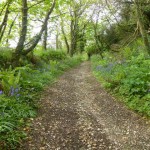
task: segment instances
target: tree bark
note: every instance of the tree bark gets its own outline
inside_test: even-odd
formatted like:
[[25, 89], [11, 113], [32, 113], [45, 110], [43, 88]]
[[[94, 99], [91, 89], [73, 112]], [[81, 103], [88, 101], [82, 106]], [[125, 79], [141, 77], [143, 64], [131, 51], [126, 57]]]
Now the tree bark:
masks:
[[8, 46], [9, 41], [9, 37], [10, 35], [15, 22], [18, 16], [18, 13], [12, 22], [9, 29], [7, 37], [6, 43]]
[[70, 48], [67, 38], [66, 33], [65, 33], [63, 25], [62, 24], [61, 28], [64, 39], [66, 46], [67, 50], [67, 54], [69, 54], [69, 50]]
[[145, 47], [149, 55], [150, 55], [150, 43], [149, 43], [147, 34], [144, 26], [142, 13], [141, 10], [140, 5], [138, 4], [140, 4], [138, 0], [134, 0], [136, 8], [138, 22], [140, 29], [140, 30], [143, 40]]
[[4, 26], [2, 31], [0, 35], [0, 43], [2, 39], [5, 32], [7, 25], [7, 21], [5, 25], [6, 26]]
[[4, 10], [8, 3], [7, 1], [3, 7], [0, 12], [0, 16], [1, 16]]
[[[93, 21], [94, 34], [96, 35], [94, 35], [95, 39], [96, 45], [99, 51], [99, 53], [102, 59], [103, 59], [103, 52], [101, 47], [100, 42], [98, 38], [97, 30], [98, 26], [97, 28], [98, 22], [98, 16], [97, 18], [96, 23], [95, 25]], [[100, 11], [99, 11], [98, 15], [99, 15]]]
[[5, 33], [5, 27], [6, 29], [8, 19], [9, 11], [10, 3], [12, 2], [8, 2], [7, 5], [4, 17], [2, 22], [0, 26], [0, 33], [2, 36], [4, 31]]
[[43, 46], [44, 50], [47, 50], [47, 43], [48, 31], [48, 23], [47, 21], [45, 28], [43, 39]]
[[81, 31], [79, 27], [79, 22], [80, 24], [79, 20], [83, 13], [86, 8], [86, 5], [84, 5], [83, 1], [79, 0], [80, 1], [72, 0], [72, 5], [73, 11], [70, 11], [71, 21], [70, 29], [71, 33], [70, 32], [71, 38], [70, 53], [69, 51], [70, 56], [72, 56], [77, 52], [79, 37], [80, 39], [80, 35], [79, 31]]
[[63, 19], [61, 15], [62, 15], [60, 11], [61, 24], [61, 29], [64, 39], [66, 46], [67, 50], [67, 54], [69, 54], [69, 50], [70, 48], [66, 34], [64, 28], [64, 23]]
[[15, 50], [15, 55], [14, 56], [16, 61], [19, 61], [20, 57], [22, 54], [23, 48], [24, 50], [24, 45], [26, 38], [27, 31], [28, 17], [28, 11], [27, 0], [22, 0], [22, 22], [20, 36], [17, 46]]
[[78, 24], [78, 21], [76, 11], [74, 11], [74, 15], [71, 21], [71, 41], [70, 54], [71, 58], [72, 57], [76, 50], [77, 44], [77, 36], [78, 30], [77, 32], [78, 26], [77, 28]]
[[74, 41], [75, 43], [74, 38], [75, 38], [74, 35], [74, 24], [73, 26], [74, 22], [72, 18], [71, 23], [71, 28], [70, 26], [71, 30], [71, 42], [70, 49], [69, 53], [72, 58], [74, 51], [74, 46], [75, 45]]
[[[57, 30], [57, 33], [56, 33], [56, 50], [59, 49], [59, 34]], [[57, 29], [58, 30], [58, 29]]]

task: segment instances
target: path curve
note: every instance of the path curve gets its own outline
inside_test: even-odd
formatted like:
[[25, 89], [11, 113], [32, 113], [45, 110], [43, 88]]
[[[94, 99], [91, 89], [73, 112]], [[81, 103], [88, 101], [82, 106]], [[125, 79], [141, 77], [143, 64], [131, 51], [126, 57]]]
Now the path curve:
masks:
[[40, 102], [40, 106], [38, 113], [38, 117], [33, 120], [32, 129], [29, 134], [28, 140], [22, 145], [21, 150], [150, 150], [150, 123], [126, 108], [124, 105], [118, 102], [103, 89], [93, 76], [91, 72], [90, 63], [88, 62], [84, 62], [78, 67], [67, 72], [59, 78], [59, 80], [51, 86], [47, 88], [44, 92]]

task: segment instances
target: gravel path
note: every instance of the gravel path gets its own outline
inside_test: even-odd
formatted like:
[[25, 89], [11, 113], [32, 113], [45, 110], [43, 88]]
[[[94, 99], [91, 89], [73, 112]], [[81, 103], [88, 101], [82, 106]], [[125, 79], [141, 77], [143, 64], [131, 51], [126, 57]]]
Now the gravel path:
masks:
[[126, 108], [124, 105], [117, 101], [104, 90], [92, 75], [89, 62], [85, 62], [78, 67], [67, 72], [54, 84], [46, 89], [41, 99], [40, 104], [41, 107], [39, 108], [38, 117], [32, 121], [33, 124], [27, 141], [23, 144], [21, 150], [150, 150], [150, 122], [147, 120], [142, 119], [142, 118]]

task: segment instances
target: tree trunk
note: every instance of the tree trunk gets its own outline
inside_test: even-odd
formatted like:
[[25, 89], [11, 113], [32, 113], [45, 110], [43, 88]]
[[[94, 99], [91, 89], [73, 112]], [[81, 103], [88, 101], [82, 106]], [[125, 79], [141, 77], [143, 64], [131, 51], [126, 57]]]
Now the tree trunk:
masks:
[[96, 45], [99, 51], [99, 53], [102, 59], [103, 59], [103, 54], [101, 53], [103, 53], [100, 45], [97, 33], [97, 25], [93, 25], [94, 29], [94, 32], [95, 36], [94, 34]]
[[86, 43], [85, 35], [84, 31], [80, 36], [79, 38], [80, 42], [79, 45], [80, 51], [79, 51], [81, 55], [83, 51], [84, 51]]
[[67, 54], [69, 54], [69, 50], [70, 48], [66, 34], [64, 28], [64, 22], [61, 16], [61, 12], [60, 14], [61, 20], [61, 29], [64, 39], [66, 46], [67, 50]]
[[4, 31], [5, 33], [5, 29], [7, 24], [9, 11], [10, 3], [12, 2], [8, 2], [7, 5], [7, 6], [3, 20], [0, 26], [0, 31], [1, 37], [3, 34]]
[[27, 0], [22, 0], [22, 22], [20, 36], [17, 46], [15, 50], [14, 58], [13, 59], [14, 65], [17, 65], [18, 61], [19, 61], [20, 57], [22, 54], [23, 48], [24, 50], [24, 45], [26, 38], [27, 31], [28, 17], [28, 11]]
[[56, 37], [56, 50], [59, 49], [59, 35], [57, 30]]
[[56, 0], [54, 0], [54, 1], [51, 8], [50, 9], [47, 14], [44, 21], [40, 31], [38, 35], [36, 36], [34, 41], [32, 45], [28, 48], [24, 50], [22, 54], [25, 55], [26, 55], [35, 48], [40, 40], [43, 33], [45, 31], [46, 25], [49, 19], [49, 17], [53, 10], [55, 6]]
[[142, 13], [141, 10], [140, 5], [138, 0], [134, 0], [136, 7], [137, 16], [138, 22], [140, 29], [140, 30], [143, 40], [145, 47], [149, 55], [150, 55], [150, 43], [149, 43], [147, 34], [144, 26]]
[[77, 44], [77, 31], [78, 33], [77, 29], [78, 23], [76, 12], [75, 12], [74, 16], [71, 21], [71, 41], [70, 54], [71, 58], [72, 57], [76, 50]]
[[61, 28], [64, 39], [66, 46], [67, 50], [67, 54], [69, 54], [69, 51], [70, 47], [68, 42], [67, 37], [65, 33], [64, 28], [62, 25]]
[[47, 21], [45, 28], [44, 36], [43, 39], [44, 37], [43, 42], [43, 46], [44, 50], [47, 50], [47, 43], [48, 31], [48, 23]]
[[18, 13], [12, 22], [9, 29], [7, 37], [6, 43], [8, 46], [9, 41], [9, 37], [10, 35], [15, 22], [18, 16]]
[[2, 31], [0, 35], [0, 43], [2, 39], [6, 29], [7, 23], [8, 22], [6, 22], [5, 26], [4, 26]]
[[73, 22], [74, 24], [73, 20], [72, 18], [71, 23], [71, 42], [70, 49], [69, 53], [72, 58], [74, 51], [73, 53], [74, 49], [74, 30], [73, 25], [74, 27]]
[[0, 16], [1, 16], [4, 10], [8, 3], [7, 1], [3, 7], [0, 12]]

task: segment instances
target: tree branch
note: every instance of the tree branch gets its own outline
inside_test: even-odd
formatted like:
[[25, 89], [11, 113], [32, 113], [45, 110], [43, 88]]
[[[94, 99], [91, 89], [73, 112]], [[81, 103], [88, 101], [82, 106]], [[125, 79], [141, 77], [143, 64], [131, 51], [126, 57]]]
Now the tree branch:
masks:
[[35, 6], [45, 1], [46, 0], [42, 0], [34, 4], [27, 8], [30, 9]]
[[44, 31], [46, 27], [47, 23], [47, 22], [49, 19], [49, 17], [53, 11], [54, 8], [56, 3], [56, 0], [54, 0], [53, 4], [52, 5], [45, 18], [44, 22], [38, 35], [36, 35], [35, 39], [32, 45], [28, 48], [24, 50], [22, 54], [25, 55], [26, 55], [35, 48], [38, 43], [39, 42]]

